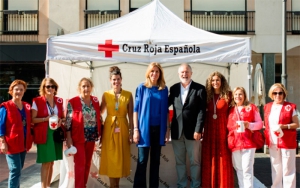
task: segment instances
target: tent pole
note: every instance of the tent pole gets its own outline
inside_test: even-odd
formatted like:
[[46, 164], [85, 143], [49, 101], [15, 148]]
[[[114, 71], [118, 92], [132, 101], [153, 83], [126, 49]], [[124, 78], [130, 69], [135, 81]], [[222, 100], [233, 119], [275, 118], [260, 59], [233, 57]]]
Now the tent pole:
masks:
[[227, 67], [228, 75], [228, 82], [227, 80], [229, 86], [230, 84], [230, 75], [231, 63], [229, 63]]
[[251, 63], [248, 63], [248, 85], [249, 83], [248, 90], [249, 88], [248, 93], [248, 99], [252, 100], [251, 99], [251, 93], [252, 89], [251, 91], [252, 87], [251, 82], [252, 84], [251, 79]]
[[90, 69], [90, 78], [92, 81], [94, 68], [93, 65], [93, 61], [90, 61], [90, 67], [89, 65]]
[[49, 76], [49, 60], [46, 60], [45, 63], [45, 74], [46, 72], [45, 77], [46, 78], [50, 77]]

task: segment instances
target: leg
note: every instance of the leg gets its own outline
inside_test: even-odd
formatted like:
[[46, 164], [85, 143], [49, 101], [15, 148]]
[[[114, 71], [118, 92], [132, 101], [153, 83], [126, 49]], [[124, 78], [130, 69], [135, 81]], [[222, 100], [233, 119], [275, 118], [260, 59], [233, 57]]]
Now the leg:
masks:
[[247, 149], [242, 151], [242, 160], [243, 178], [244, 188], [253, 188], [253, 170], [255, 150], [257, 150], [254, 148], [250, 148], [252, 149]]
[[[46, 188], [50, 186], [50, 181], [52, 180], [48, 180], [49, 176], [50, 169], [52, 164], [52, 162], [48, 162], [46, 163], [42, 163], [41, 170], [41, 186], [42, 188]], [[51, 175], [52, 177], [52, 174]]]
[[186, 163], [186, 154], [185, 141], [182, 135], [179, 140], [172, 140], [172, 144], [175, 158], [176, 163], [177, 179], [177, 186], [178, 188], [182, 188], [187, 186], [187, 182]]
[[201, 182], [200, 177], [201, 165], [200, 167], [201, 161], [201, 141], [191, 140], [189, 140], [185, 139], [185, 145], [190, 162], [190, 172], [191, 180], [190, 187], [192, 188], [196, 188], [200, 187]]
[[239, 187], [243, 188], [244, 187], [243, 178], [242, 160], [242, 152], [241, 150], [237, 150], [232, 153], [232, 156], [233, 166], [236, 171], [237, 174]]
[[282, 163], [281, 154], [281, 150], [277, 148], [277, 145], [270, 145], [269, 149], [270, 155], [271, 164], [272, 172], [272, 188], [282, 188]]
[[115, 178], [116, 180], [116, 187], [119, 188], [119, 186], [120, 178]]
[[86, 142], [85, 145], [85, 154], [86, 158], [85, 156], [86, 161], [85, 164], [86, 164], [85, 168], [84, 181], [84, 186], [86, 186], [88, 179], [90, 171], [91, 162], [94, 150], [95, 142]]
[[161, 146], [159, 142], [160, 136], [160, 126], [153, 126], [155, 127], [150, 127], [150, 142], [151, 146], [150, 151], [150, 172], [149, 183], [149, 187], [154, 188], [159, 187], [159, 172], [160, 160], [161, 150]]
[[110, 188], [114, 188], [117, 187], [116, 184], [115, 178], [109, 178], [110, 184]]
[[20, 186], [20, 179], [22, 166], [21, 161], [20, 153], [16, 154], [6, 154], [6, 158], [9, 170], [9, 177], [8, 184], [8, 188], [19, 188]]
[[47, 180], [47, 187], [50, 187], [52, 176], [53, 170], [53, 166], [54, 162], [50, 162], [48, 171]]
[[296, 186], [296, 163], [295, 165], [296, 157], [296, 150], [294, 149], [281, 149], [282, 155], [282, 159], [283, 177], [283, 187], [295, 188]]
[[138, 150], [138, 157], [137, 166], [135, 174], [133, 187], [136, 188], [147, 187], [146, 178], [147, 165], [149, 152], [150, 148], [148, 147], [139, 147]]
[[84, 182], [85, 168], [86, 157], [85, 152], [85, 144], [78, 144], [73, 143], [73, 145], [77, 148], [77, 152], [74, 156], [74, 163], [75, 181], [75, 188], [84, 188], [85, 186]]

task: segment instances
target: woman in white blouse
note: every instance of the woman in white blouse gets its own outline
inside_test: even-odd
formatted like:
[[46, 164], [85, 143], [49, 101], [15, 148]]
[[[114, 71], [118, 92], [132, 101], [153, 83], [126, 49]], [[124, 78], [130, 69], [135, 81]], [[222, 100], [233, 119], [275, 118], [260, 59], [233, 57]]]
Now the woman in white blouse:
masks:
[[295, 188], [296, 186], [296, 166], [295, 162], [296, 152], [295, 148], [297, 147], [296, 138], [297, 134], [296, 130], [299, 126], [299, 123], [296, 111], [296, 105], [292, 103], [285, 101], [287, 95], [287, 91], [283, 85], [279, 83], [276, 83], [270, 87], [268, 96], [274, 101], [265, 105], [264, 110], [265, 129], [266, 143], [269, 147], [270, 156], [272, 172], [272, 188], [280, 188], [284, 187]]

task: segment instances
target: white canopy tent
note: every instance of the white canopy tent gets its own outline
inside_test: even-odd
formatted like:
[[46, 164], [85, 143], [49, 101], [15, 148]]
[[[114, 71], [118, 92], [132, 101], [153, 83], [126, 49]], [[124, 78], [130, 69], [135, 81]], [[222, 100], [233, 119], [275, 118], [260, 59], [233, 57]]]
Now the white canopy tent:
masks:
[[[76, 89], [78, 80], [82, 77], [92, 77], [95, 84], [95, 89], [94, 94], [100, 97], [104, 91], [110, 88], [108, 80], [108, 67], [117, 64], [121, 67], [123, 75], [123, 87], [133, 92], [138, 84], [144, 80], [144, 74], [148, 63], [153, 61], [162, 63], [165, 73], [168, 87], [178, 81], [177, 72], [177, 65], [184, 62], [192, 63], [193, 73], [193, 80], [197, 81], [203, 84], [208, 75], [213, 71], [217, 70], [229, 77], [230, 63], [250, 63], [251, 59], [250, 38], [245, 38], [231, 37], [214, 34], [194, 27], [188, 24], [176, 16], [169, 10], [158, 0], [154, 0], [146, 5], [124, 16], [104, 24], [74, 33], [49, 38], [47, 44], [47, 66], [46, 70], [47, 74], [59, 82], [60, 86], [59, 94], [63, 97], [68, 98], [72, 97], [77, 94]], [[240, 75], [238, 80], [243, 80], [247, 84], [242, 86], [249, 87], [248, 82], [247, 71], [243, 73], [239, 68]], [[239, 65], [244, 71], [247, 64]], [[61, 87], [63, 90], [61, 95]]]

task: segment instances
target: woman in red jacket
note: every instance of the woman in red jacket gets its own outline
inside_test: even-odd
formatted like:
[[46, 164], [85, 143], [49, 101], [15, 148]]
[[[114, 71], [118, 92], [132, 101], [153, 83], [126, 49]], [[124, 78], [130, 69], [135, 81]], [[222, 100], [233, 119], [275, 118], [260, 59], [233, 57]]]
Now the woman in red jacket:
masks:
[[299, 123], [296, 111], [296, 105], [292, 103], [284, 101], [287, 96], [287, 92], [284, 86], [279, 83], [275, 83], [270, 89], [268, 95], [273, 101], [269, 103], [264, 106], [265, 135], [266, 139], [266, 143], [269, 147], [270, 156], [272, 172], [272, 187], [283, 187], [296, 188], [296, 167], [295, 162], [296, 152], [295, 148], [297, 147], [296, 138], [297, 134], [296, 130], [299, 126]]
[[75, 180], [75, 188], [82, 188], [86, 187], [90, 169], [93, 151], [94, 151], [95, 141], [99, 140], [99, 136], [101, 135], [100, 108], [99, 101], [97, 97], [91, 95], [92, 90], [94, 86], [92, 82], [89, 78], [82, 78], [79, 82], [78, 86], [78, 90], [80, 95], [69, 100], [67, 108], [67, 119], [65, 124], [67, 131], [67, 147], [70, 148], [72, 144], [77, 150], [77, 152], [74, 156], [74, 160]]
[[50, 187], [51, 180], [52, 176], [53, 166], [55, 160], [62, 160], [62, 142], [54, 142], [53, 136], [54, 130], [51, 129], [49, 125], [49, 118], [54, 115], [58, 115], [58, 127], [60, 127], [64, 117], [63, 108], [63, 102], [62, 98], [56, 97], [58, 89], [58, 84], [51, 78], [44, 78], [40, 86], [39, 90], [40, 96], [33, 99], [32, 110], [32, 122], [35, 123], [34, 128], [34, 141], [37, 145], [37, 163], [42, 163], [41, 168], [41, 187], [44, 188]]
[[[252, 130], [260, 130], [262, 127], [262, 121], [258, 110], [256, 106], [252, 104], [250, 104], [247, 98], [246, 92], [243, 87], [236, 87], [233, 91], [233, 99], [231, 107], [229, 111], [228, 122], [227, 127], [229, 132], [228, 141], [228, 145], [232, 152], [232, 156], [233, 166], [235, 169], [237, 174], [239, 187], [248, 188], [253, 188], [253, 168], [256, 146], [252, 139]], [[244, 125], [244, 129], [238, 129], [241, 125], [237, 124], [237, 121], [242, 121]]]
[[3, 102], [0, 106], [0, 153], [6, 154], [6, 158], [9, 170], [9, 174], [8, 185], [9, 188], [20, 188], [20, 181], [21, 171], [23, 167], [26, 153], [31, 148], [32, 144], [32, 137], [30, 131], [31, 126], [30, 105], [27, 103], [22, 101], [22, 98], [27, 87], [27, 84], [22, 80], [16, 80], [11, 83], [8, 93], [12, 96], [12, 99], [6, 102]]

